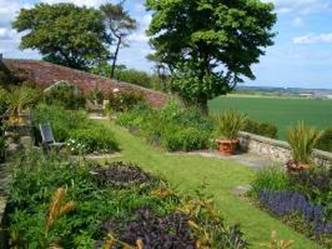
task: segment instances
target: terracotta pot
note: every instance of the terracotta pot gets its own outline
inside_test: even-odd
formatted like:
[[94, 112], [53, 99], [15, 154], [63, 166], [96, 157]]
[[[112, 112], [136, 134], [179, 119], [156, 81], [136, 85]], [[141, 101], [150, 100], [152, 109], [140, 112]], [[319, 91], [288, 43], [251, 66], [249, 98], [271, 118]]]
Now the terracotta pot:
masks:
[[298, 173], [312, 169], [310, 168], [312, 167], [308, 164], [305, 164], [298, 162], [294, 160], [289, 160], [286, 164], [287, 171], [290, 173]]
[[237, 140], [217, 140], [218, 145], [219, 149], [219, 152], [223, 155], [228, 156], [235, 155], [239, 142], [239, 140], [235, 139]]

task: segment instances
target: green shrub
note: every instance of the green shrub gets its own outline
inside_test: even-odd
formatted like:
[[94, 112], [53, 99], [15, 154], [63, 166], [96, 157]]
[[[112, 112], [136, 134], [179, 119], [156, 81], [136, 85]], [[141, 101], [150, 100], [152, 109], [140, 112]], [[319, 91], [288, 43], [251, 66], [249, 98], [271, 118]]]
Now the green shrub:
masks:
[[[165, 87], [163, 83], [164, 82], [168, 80], [168, 76], [164, 76], [164, 79], [162, 79], [155, 74], [150, 74], [146, 72], [137, 70], [135, 69], [128, 69], [124, 66], [116, 66], [114, 75], [114, 79], [132, 84], [133, 84], [147, 88], [151, 88], [159, 90], [164, 90]], [[112, 69], [110, 65], [106, 63], [102, 63], [96, 67], [91, 70], [92, 73], [108, 78], [110, 78]]]
[[296, 174], [290, 174], [290, 181], [291, 185], [295, 191], [301, 193], [307, 197], [310, 202], [316, 205], [320, 205], [326, 207], [331, 216], [332, 214], [332, 168], [328, 168], [322, 167], [323, 168], [316, 167], [308, 171], [300, 172]]
[[1, 133], [0, 140], [0, 163], [4, 162], [5, 158], [5, 152], [7, 145], [5, 138], [4, 138]]
[[278, 130], [276, 126], [270, 123], [262, 123], [255, 121], [251, 119], [247, 119], [245, 126], [243, 127], [243, 131], [244, 131], [258, 135], [259, 135], [272, 138], [277, 138], [277, 136]]
[[89, 127], [82, 129], [72, 130], [69, 135], [70, 139], [67, 139], [67, 144], [73, 153], [82, 153], [80, 152], [88, 153], [92, 153], [94, 152], [99, 153], [103, 153], [101, 152], [108, 153], [120, 150], [119, 149], [119, 146], [114, 137], [113, 131], [112, 132], [101, 125], [94, 124], [93, 127], [91, 124]]
[[242, 130], [246, 123], [247, 118], [246, 115], [237, 112], [232, 110], [227, 110], [220, 114], [215, 117], [216, 129], [217, 134], [222, 136], [223, 138], [228, 139], [237, 139], [239, 131]]
[[185, 128], [178, 129], [180, 128], [171, 129], [171, 128], [166, 129], [161, 138], [161, 144], [169, 151], [192, 151], [202, 149], [208, 147], [209, 138], [209, 134], [199, 129], [193, 127]]
[[109, 104], [108, 108], [113, 111], [118, 112], [125, 112], [132, 109], [136, 106], [139, 105], [143, 105], [145, 104], [145, 100], [144, 96], [140, 93], [132, 91], [118, 91], [120, 92], [111, 93], [109, 96]]
[[138, 106], [129, 111], [125, 113], [120, 113], [116, 119], [116, 123], [121, 126], [123, 126], [129, 129], [133, 129], [148, 130], [151, 123], [153, 123], [157, 116], [157, 113], [149, 107], [144, 105], [140, 106]]
[[101, 90], [96, 86], [94, 89], [89, 92], [87, 98], [92, 104], [97, 105], [102, 105], [105, 98], [104, 94], [105, 93]]
[[321, 136], [318, 140], [316, 147], [318, 149], [330, 152], [332, 152], [332, 128], [329, 128], [324, 131]]
[[86, 100], [79, 88], [66, 81], [59, 81], [45, 90], [44, 92], [44, 96], [45, 102], [49, 105], [61, 105], [65, 107], [65, 109], [78, 110], [76, 109], [84, 108], [85, 106]]
[[7, 111], [9, 106], [8, 105], [7, 97], [8, 93], [4, 88], [0, 87], [0, 115], [2, 115]]
[[51, 105], [53, 106], [43, 104], [39, 104], [33, 111], [33, 116], [32, 114], [33, 121], [33, 125], [39, 130], [39, 124], [47, 123], [51, 124], [55, 139], [59, 142], [63, 142], [70, 138], [70, 132], [74, 130], [86, 127], [89, 122], [87, 116], [85, 112], [81, 111], [66, 110], [63, 106], [55, 105]]
[[184, 108], [175, 102], [170, 102], [162, 110], [153, 110], [147, 107], [141, 107], [135, 108], [129, 112], [120, 114], [117, 119], [117, 124], [124, 126], [136, 133], [146, 138], [150, 143], [164, 146], [167, 150], [172, 151], [180, 150], [185, 151], [190, 151], [208, 148], [209, 142], [213, 128], [212, 122], [208, 118], [204, 116], [195, 108]]
[[310, 164], [311, 162], [311, 158], [314, 147], [315, 148], [318, 141], [321, 135], [321, 132], [314, 128], [306, 126], [304, 122], [300, 122], [293, 128], [289, 129], [287, 137], [287, 140], [291, 147], [293, 160], [294, 160], [299, 163]]
[[122, 81], [141, 86], [148, 88], [152, 88], [153, 87], [153, 83], [152, 81], [153, 77], [145, 72], [136, 70], [134, 69], [116, 69], [115, 72], [114, 78], [118, 80]]
[[49, 106], [44, 104], [40, 104], [33, 110], [33, 124], [38, 135], [39, 133], [39, 124], [50, 123], [56, 140], [58, 142], [65, 142], [74, 154], [81, 153], [90, 153], [94, 152], [103, 153], [103, 152], [107, 153], [117, 151], [120, 149], [114, 137], [114, 134], [103, 126], [88, 120], [86, 113], [83, 111], [65, 110], [63, 106]]
[[281, 191], [285, 190], [290, 189], [291, 185], [287, 174], [282, 168], [275, 166], [271, 166], [273, 167], [268, 167], [261, 170], [256, 173], [255, 178], [252, 184], [252, 193], [256, 195], [258, 195], [263, 191], [267, 190], [272, 191]]

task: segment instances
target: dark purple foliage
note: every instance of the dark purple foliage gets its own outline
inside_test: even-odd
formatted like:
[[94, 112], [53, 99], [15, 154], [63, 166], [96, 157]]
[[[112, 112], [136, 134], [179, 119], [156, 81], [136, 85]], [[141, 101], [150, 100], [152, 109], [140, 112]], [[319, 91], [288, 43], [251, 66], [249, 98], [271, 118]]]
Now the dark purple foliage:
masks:
[[134, 185], [139, 184], [152, 182], [155, 178], [150, 175], [137, 166], [133, 164], [121, 162], [115, 162], [108, 165], [108, 167], [102, 167], [98, 166], [90, 172], [95, 178], [99, 185], [103, 185], [118, 186], [125, 187]]
[[[106, 222], [102, 227], [105, 234], [110, 233], [118, 236], [118, 239], [131, 245], [135, 245], [137, 240], [142, 240], [144, 244], [145, 249], [195, 249], [195, 238], [188, 224], [189, 218], [187, 215], [180, 213], [175, 213], [162, 217], [158, 216], [148, 209], [141, 209], [137, 211], [134, 219], [121, 227], [120, 223], [113, 220]], [[98, 249], [102, 244], [101, 240], [96, 244]], [[121, 248], [123, 247], [114, 247], [114, 249]]]
[[291, 174], [290, 177], [291, 182], [295, 185], [302, 188], [305, 192], [305, 193], [309, 192], [310, 193], [314, 191], [316, 192], [317, 190], [322, 193], [326, 193], [330, 191], [331, 191], [332, 177], [332, 168], [330, 169], [321, 168], [321, 169], [300, 172], [296, 174]]
[[312, 205], [308, 202], [304, 196], [300, 194], [295, 192], [285, 191], [280, 192], [266, 191], [262, 191], [259, 197], [260, 203], [268, 208], [275, 214], [279, 216], [284, 216], [292, 214], [296, 214], [303, 215], [305, 221], [313, 226], [314, 232], [318, 234], [325, 233], [332, 233], [332, 223], [325, 222], [326, 216], [325, 210], [322, 206]]

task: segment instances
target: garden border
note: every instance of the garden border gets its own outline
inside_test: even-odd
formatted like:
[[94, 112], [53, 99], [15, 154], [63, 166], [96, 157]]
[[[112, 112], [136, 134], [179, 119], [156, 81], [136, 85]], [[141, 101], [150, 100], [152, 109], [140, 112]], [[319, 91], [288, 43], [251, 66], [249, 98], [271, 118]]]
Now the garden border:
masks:
[[[239, 134], [240, 145], [242, 150], [247, 152], [251, 152], [259, 155], [268, 156], [272, 160], [284, 163], [291, 159], [291, 147], [287, 142], [279, 140], [269, 138], [261, 136], [246, 132], [241, 131]], [[319, 166], [328, 167], [332, 167], [332, 153], [315, 149], [313, 155], [314, 162]]]

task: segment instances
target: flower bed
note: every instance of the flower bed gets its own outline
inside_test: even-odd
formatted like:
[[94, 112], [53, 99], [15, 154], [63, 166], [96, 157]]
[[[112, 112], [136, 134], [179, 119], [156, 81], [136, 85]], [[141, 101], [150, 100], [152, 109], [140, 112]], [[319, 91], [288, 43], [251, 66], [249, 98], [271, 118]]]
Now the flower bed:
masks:
[[102, 125], [88, 120], [87, 115], [84, 111], [67, 110], [60, 106], [55, 105], [51, 106], [40, 104], [33, 110], [33, 122], [35, 129], [37, 138], [39, 134], [39, 124], [44, 123], [50, 123], [56, 140], [58, 142], [65, 142], [67, 146], [66, 147], [71, 154], [104, 154], [119, 151], [119, 146], [114, 136], [113, 132], [106, 128]]
[[140, 168], [134, 164], [121, 162], [116, 162], [103, 167], [99, 166], [95, 167], [91, 172], [99, 186], [109, 186], [128, 187], [141, 184], [148, 184], [154, 181], [156, 179], [149, 174], [145, 172]]
[[171, 102], [161, 110], [153, 110], [147, 107], [143, 106], [138, 107], [129, 112], [121, 113], [116, 121], [118, 124], [127, 128], [132, 132], [144, 137], [152, 144], [161, 145], [169, 151], [190, 151], [204, 149], [208, 148], [211, 142], [213, 127], [211, 120], [203, 116], [197, 109], [188, 109], [182, 108], [174, 102]]
[[[211, 202], [203, 198], [197, 199], [181, 196], [172, 191], [165, 182], [131, 164], [121, 163], [114, 163], [103, 171], [101, 167], [97, 167], [98, 171], [103, 173], [102, 181], [98, 183], [98, 175], [91, 173], [96, 170], [96, 165], [86, 162], [71, 162], [67, 159], [54, 155], [45, 156], [37, 152], [30, 152], [18, 159], [13, 171], [8, 209], [9, 229], [11, 236], [11, 247], [16, 248], [124, 248], [180, 248], [248, 248], [247, 243], [237, 226], [226, 227], [220, 214], [216, 212]], [[135, 182], [135, 184], [122, 187], [112, 185], [114, 179], [118, 182]], [[117, 172], [115, 176], [104, 172]], [[139, 180], [145, 184], [137, 184]], [[128, 166], [128, 170], [123, 170]]]
[[298, 173], [287, 173], [286, 171], [272, 167], [261, 171], [257, 173], [256, 178], [253, 183], [253, 189], [250, 194], [259, 204], [263, 208], [272, 214], [280, 218], [286, 223], [294, 228], [298, 231], [305, 234], [310, 238], [320, 243], [328, 248], [332, 247], [332, 176], [332, 169], [314, 169]]

